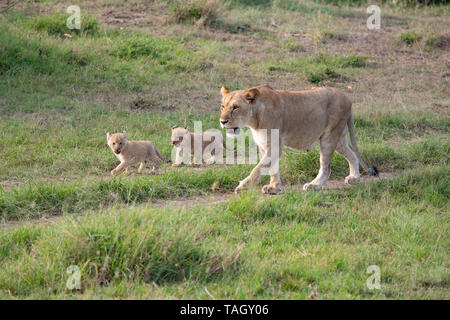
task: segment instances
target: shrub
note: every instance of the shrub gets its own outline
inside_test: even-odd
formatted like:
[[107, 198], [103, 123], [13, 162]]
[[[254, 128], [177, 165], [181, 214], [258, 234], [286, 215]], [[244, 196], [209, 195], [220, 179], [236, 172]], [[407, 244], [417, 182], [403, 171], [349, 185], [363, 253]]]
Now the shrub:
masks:
[[437, 35], [433, 34], [426, 40], [425, 45], [426, 47], [431, 48], [437, 48], [444, 49], [448, 47], [450, 43], [450, 36], [448, 35]]
[[319, 84], [326, 80], [336, 79], [341, 77], [339, 73], [340, 69], [359, 68], [366, 66], [367, 56], [349, 55], [337, 55], [331, 56], [320, 53], [313, 56], [296, 58], [285, 61], [269, 66], [269, 71], [300, 72], [302, 76], [312, 83]]
[[64, 36], [64, 34], [79, 35], [97, 35], [100, 30], [100, 25], [97, 20], [93, 17], [89, 15], [83, 14], [81, 17], [81, 29], [69, 29], [67, 26], [67, 18], [71, 15], [67, 14], [54, 14], [52, 15], [45, 15], [36, 17], [32, 19], [30, 23], [32, 27], [38, 31], [48, 33], [49, 35]]
[[305, 49], [303, 43], [296, 41], [295, 40], [291, 38], [292, 39], [288, 39], [284, 42], [284, 46], [288, 52], [301, 52], [305, 51]]
[[125, 59], [136, 59], [142, 57], [148, 57], [158, 64], [164, 66], [164, 68], [175, 71], [186, 71], [196, 66], [194, 53], [186, 49], [181, 45], [169, 39], [161, 38], [155, 38], [146, 36], [129, 37], [120, 42], [117, 47], [113, 51], [113, 55]]
[[414, 31], [412, 32], [402, 32], [400, 35], [400, 40], [410, 46], [414, 44], [420, 40], [420, 36]]
[[180, 22], [194, 24], [201, 26], [206, 25], [211, 25], [215, 23], [217, 19], [218, 0], [189, 0], [185, 1], [181, 0], [175, 0], [171, 5], [171, 9], [173, 17], [176, 22]]

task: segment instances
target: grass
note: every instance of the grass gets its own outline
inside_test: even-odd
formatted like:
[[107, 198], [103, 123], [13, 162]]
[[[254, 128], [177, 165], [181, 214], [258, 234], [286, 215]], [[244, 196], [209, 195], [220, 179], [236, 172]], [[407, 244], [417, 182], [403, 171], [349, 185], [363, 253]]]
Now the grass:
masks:
[[351, 55], [337, 55], [331, 56], [323, 53], [319, 53], [314, 56], [309, 56], [292, 59], [270, 64], [267, 69], [270, 71], [300, 73], [300, 75], [312, 83], [319, 84], [327, 80], [332, 80], [343, 76], [340, 73], [347, 69], [361, 68], [366, 66], [366, 61], [369, 57], [365, 56]]
[[[67, 1], [31, 2], [0, 15], [0, 214], [2, 229], [0, 236], [0, 298], [210, 298], [209, 293], [216, 298], [358, 299], [448, 298], [448, 207], [449, 143], [447, 41], [449, 7], [443, 5], [412, 8], [381, 4], [386, 23], [379, 32], [367, 32], [365, 3], [348, 2], [337, 5], [323, 1], [297, 0], [263, 1], [238, 0], [222, 1], [144, 1], [100, 3], [84, 0], [80, 2], [83, 16], [81, 31], [68, 31], [65, 25]], [[106, 145], [106, 132], [127, 131], [130, 139], [151, 139], [164, 157], [171, 158], [170, 129], [173, 125], [193, 126], [193, 121], [202, 121], [203, 129], [219, 129], [220, 86], [240, 89], [266, 83], [278, 89], [300, 89], [319, 84], [340, 88], [351, 98], [359, 149], [367, 163], [377, 165], [382, 173], [392, 173], [396, 178], [350, 188], [310, 193], [295, 192], [318, 173], [319, 147], [308, 152], [284, 150], [280, 166], [285, 192], [277, 197], [263, 197], [259, 193], [260, 186], [238, 197], [231, 197], [232, 189], [253, 169], [251, 165], [217, 166], [202, 169], [161, 167], [155, 176], [149, 174], [112, 177], [108, 174], [118, 162]], [[182, 203], [218, 196], [231, 198], [219, 205], [200, 205], [186, 209], [152, 207], [153, 201], [177, 200]], [[82, 272], [82, 289], [72, 291], [65, 288], [68, 266], [77, 265]], [[380, 266], [382, 290], [370, 291], [365, 285], [368, 265]], [[332, 178], [342, 180], [348, 173], [348, 163], [336, 153], [331, 164]], [[56, 221], [43, 225], [44, 218]], [[411, 43], [407, 51], [402, 43]]]
[[420, 40], [422, 38], [414, 31], [412, 32], [402, 32], [400, 35], [400, 40], [410, 46], [414, 44]]
[[[206, 298], [205, 286], [215, 298], [279, 298], [304, 299], [314, 291], [322, 298], [445, 298], [449, 279], [446, 245], [448, 241], [448, 228], [443, 210], [447, 210], [450, 191], [445, 181], [449, 178], [449, 167], [436, 168], [428, 167], [421, 172], [415, 171], [390, 181], [385, 179], [365, 187], [310, 193], [290, 192], [278, 197], [262, 198], [252, 191], [216, 207], [199, 207], [189, 210], [157, 210], [146, 207], [101, 210], [97, 213], [75, 218], [69, 216], [49, 226], [27, 226], [6, 230], [0, 236], [0, 260], [3, 266], [0, 275], [3, 297], [76, 298], [156, 298], [165, 297], [188, 298]], [[368, 290], [365, 286], [367, 266], [375, 264], [381, 268], [382, 290]], [[82, 278], [81, 290], [70, 291], [64, 287], [67, 280], [66, 269], [70, 264], [80, 267]]]

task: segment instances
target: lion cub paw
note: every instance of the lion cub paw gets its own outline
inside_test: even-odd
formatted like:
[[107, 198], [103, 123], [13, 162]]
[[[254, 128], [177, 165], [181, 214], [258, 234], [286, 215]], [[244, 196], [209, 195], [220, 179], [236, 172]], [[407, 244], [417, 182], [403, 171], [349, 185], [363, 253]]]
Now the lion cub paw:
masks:
[[345, 183], [352, 185], [355, 184], [359, 183], [360, 179], [359, 177], [351, 176], [347, 176], [345, 179]]
[[262, 193], [267, 194], [275, 195], [281, 191], [281, 187], [280, 186], [276, 186], [269, 184], [270, 185], [265, 185], [262, 189]]
[[318, 191], [322, 189], [323, 188], [319, 185], [313, 184], [312, 183], [308, 183], [304, 185], [303, 188], [304, 191], [310, 191], [308, 190]]

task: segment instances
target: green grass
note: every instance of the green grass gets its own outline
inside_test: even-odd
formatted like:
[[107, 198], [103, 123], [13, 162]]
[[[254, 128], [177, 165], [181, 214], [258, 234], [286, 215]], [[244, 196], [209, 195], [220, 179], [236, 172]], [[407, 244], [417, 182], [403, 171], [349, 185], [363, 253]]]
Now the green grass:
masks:
[[[0, 280], [2, 297], [67, 298], [118, 298], [122, 297], [147, 298], [173, 297], [182, 298], [206, 298], [205, 286], [215, 298], [305, 298], [314, 290], [323, 298], [446, 298], [449, 281], [447, 267], [448, 226], [446, 222], [450, 192], [447, 184], [450, 168], [446, 166], [441, 168], [429, 167], [400, 177], [346, 190], [332, 190], [315, 193], [302, 193], [292, 192], [276, 197], [264, 198], [253, 192], [249, 192], [215, 207], [197, 207], [187, 211], [157, 210], [145, 207], [100, 211], [77, 218], [67, 217], [49, 226], [26, 226], [5, 230], [0, 236]], [[71, 291], [64, 287], [67, 280], [66, 268], [71, 265], [77, 265], [81, 271], [82, 289]], [[381, 271], [382, 289], [370, 291], [365, 285], [367, 277], [366, 268], [370, 265], [378, 265]]]
[[[211, 298], [205, 289], [216, 298], [273, 298], [304, 299], [315, 296], [323, 299], [448, 298], [449, 129], [446, 60], [447, 35], [440, 30], [448, 29], [448, 6], [429, 6], [418, 9], [382, 4], [388, 27], [381, 33], [367, 33], [365, 6], [354, 2], [282, 0], [270, 1], [233, 0], [227, 1], [138, 1], [131, 3], [110, 3], [107, 8], [82, 0], [82, 30], [69, 32], [65, 24], [65, 2], [33, 2], [0, 15], [0, 223], [0, 298]], [[170, 129], [173, 125], [193, 126], [193, 121], [202, 121], [203, 129], [219, 129], [220, 87], [224, 84], [236, 90], [265, 83], [280, 89], [303, 89], [315, 84], [341, 88], [351, 98], [359, 149], [366, 162], [377, 166], [382, 173], [393, 173], [396, 178], [350, 188], [307, 193], [294, 191], [317, 174], [320, 159], [318, 146], [309, 152], [284, 149], [280, 166], [285, 192], [275, 197], [264, 197], [259, 192], [261, 185], [237, 197], [230, 196], [234, 188], [251, 170], [253, 165], [174, 168], [162, 166], [156, 175], [148, 174], [112, 177], [108, 174], [118, 163], [106, 144], [106, 132], [127, 132], [130, 139], [151, 139], [164, 157], [171, 156]], [[153, 209], [153, 201], [195, 202], [197, 198], [231, 197], [220, 205], [200, 205], [186, 209]], [[375, 264], [381, 268], [382, 289], [371, 291], [365, 286], [367, 266]], [[68, 266], [77, 265], [82, 273], [82, 290], [73, 292], [65, 288]], [[348, 173], [348, 164], [341, 155], [333, 155], [331, 178], [343, 180]], [[407, 33], [404, 42], [414, 44], [407, 50], [398, 50], [400, 33]], [[412, 30], [422, 38], [411, 39]], [[45, 217], [55, 221], [44, 225]], [[120, 23], [112, 18], [120, 13]]]
[[229, 170], [221, 169], [210, 169], [200, 173], [194, 173], [182, 169], [175, 171], [164, 172], [160, 175], [139, 177], [134, 176], [92, 181], [85, 183], [80, 182], [68, 184], [45, 184], [29, 185], [19, 189], [0, 193], [0, 219], [6, 220], [30, 218], [65, 213], [72, 213], [104, 206], [110, 206], [120, 203], [130, 204], [159, 199], [163, 199], [204, 194], [217, 188], [222, 190], [231, 191], [239, 181], [240, 177], [250, 172], [241, 166], [235, 166]]
[[366, 66], [366, 61], [369, 57], [365, 56], [351, 55], [337, 55], [331, 56], [323, 53], [319, 53], [314, 56], [302, 56], [279, 62], [270, 63], [268, 67], [268, 71], [275, 72], [289, 72], [299, 74], [309, 82], [319, 84], [327, 80], [331, 80], [342, 77], [341, 73], [353, 68], [361, 68]]
[[421, 38], [421, 36], [419, 35], [414, 31], [410, 32], [402, 32], [400, 35], [400, 40], [408, 45], [412, 45], [418, 42]]
[[82, 36], [90, 36], [97, 35], [101, 32], [101, 28], [99, 23], [96, 18], [86, 14], [83, 14], [80, 25], [80, 29], [69, 29], [67, 26], [67, 20], [70, 16], [70, 14], [54, 14], [52, 15], [46, 15], [34, 17], [31, 21], [28, 22], [30, 26], [36, 30], [41, 32], [45, 32], [50, 35], [53, 35], [62, 37], [66, 34]]

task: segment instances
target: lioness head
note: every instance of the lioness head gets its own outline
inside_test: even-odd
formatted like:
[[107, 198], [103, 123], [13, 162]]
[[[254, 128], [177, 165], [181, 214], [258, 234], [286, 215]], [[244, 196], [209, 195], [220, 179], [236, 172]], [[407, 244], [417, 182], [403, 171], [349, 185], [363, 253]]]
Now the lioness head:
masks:
[[188, 137], [190, 133], [189, 129], [187, 127], [183, 127], [176, 126], [172, 127], [172, 135], [171, 140], [173, 145], [177, 147], [182, 143], [184, 139], [188, 139]]
[[120, 154], [123, 148], [126, 144], [127, 142], [127, 138], [125, 130], [121, 133], [117, 133], [113, 134], [107, 133], [107, 141], [108, 145], [115, 154]]
[[257, 88], [252, 88], [245, 90], [239, 90], [231, 92], [225, 87], [221, 88], [222, 99], [220, 121], [221, 127], [227, 129], [227, 135], [236, 137], [235, 136], [239, 135], [241, 128], [249, 124], [254, 112], [254, 109], [257, 105], [260, 92]]

